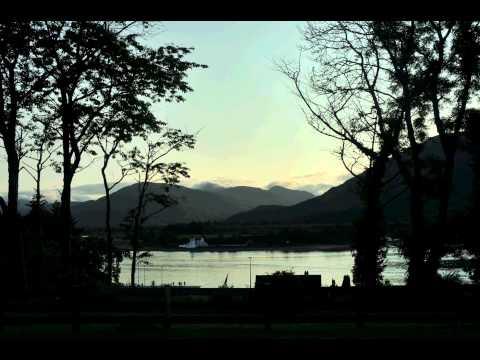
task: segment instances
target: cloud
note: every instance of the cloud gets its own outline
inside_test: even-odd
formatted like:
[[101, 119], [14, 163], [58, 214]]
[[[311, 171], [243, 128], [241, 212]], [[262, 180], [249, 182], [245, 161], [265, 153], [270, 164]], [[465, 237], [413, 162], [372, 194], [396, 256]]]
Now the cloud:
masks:
[[352, 175], [350, 174], [343, 174], [345, 175], [341, 175], [336, 178], [336, 180], [339, 184], [343, 183], [348, 180], [352, 178]]
[[260, 186], [258, 182], [250, 180], [244, 179], [239, 179], [223, 177], [216, 177], [204, 180], [202, 180], [189, 178], [181, 182], [182, 185], [194, 188], [200, 188], [205, 184], [221, 186], [222, 187], [247, 186], [256, 186], [256, 187]]
[[330, 185], [331, 184], [311, 184], [309, 185], [305, 185], [298, 187], [297, 186], [297, 190], [302, 190], [307, 191], [315, 195], [320, 195], [324, 193], [334, 186]]
[[[327, 177], [325, 172], [317, 172], [309, 174], [291, 177], [282, 181], [274, 181], [269, 183], [265, 186], [251, 180], [230, 178], [226, 177], [216, 177], [206, 180], [202, 180], [189, 178], [184, 180], [181, 184], [190, 188], [206, 190], [213, 190], [223, 187], [246, 186], [260, 187], [268, 189], [274, 186], [281, 186], [286, 188], [307, 191], [317, 196], [322, 194], [331, 188], [335, 184], [340, 184], [351, 178], [350, 174], [338, 176], [331, 182]], [[82, 201], [95, 200], [105, 195], [104, 192], [103, 184], [85, 184], [72, 187], [72, 201]], [[41, 191], [48, 201], [52, 202], [56, 200], [60, 200], [61, 194], [61, 189], [46, 189]], [[33, 195], [33, 191], [20, 191], [19, 197], [25, 199], [30, 200]], [[133, 183], [129, 182], [120, 184], [114, 189], [116, 191]], [[5, 192], [0, 195], [5, 198], [7, 194]]]
[[[52, 202], [60, 199], [60, 193], [58, 190], [52, 189], [46, 189], [41, 191], [42, 195], [44, 196], [47, 201]], [[29, 190], [31, 191], [19, 191], [19, 197], [20, 199], [24, 199], [31, 200], [34, 195], [34, 190]]]
[[104, 192], [104, 188], [103, 184], [85, 184], [87, 185], [82, 185], [73, 187], [71, 191], [75, 191], [78, 194], [95, 194], [102, 193]]
[[216, 177], [218, 178], [213, 178], [212, 181], [213, 182], [222, 186], [258, 186], [258, 183], [254, 181], [250, 180], [242, 179], [236, 179], [221, 177]]
[[[105, 195], [104, 190], [103, 184], [86, 184], [72, 187], [72, 201], [82, 201], [95, 200]], [[42, 194], [48, 202], [52, 202], [61, 199], [61, 189], [42, 189]], [[34, 193], [31, 189], [30, 191], [19, 191], [19, 198], [29, 200], [33, 197]], [[113, 189], [116, 191], [126, 186], [131, 185], [131, 183], [120, 183]]]
[[325, 172], [324, 171], [320, 171], [315, 173], [298, 176], [291, 177], [294, 179], [307, 179], [314, 178], [323, 177], [325, 176]]
[[[82, 201], [95, 200], [105, 195], [104, 187], [103, 184], [87, 184], [83, 185], [72, 187], [72, 201]], [[120, 184], [113, 190], [115, 191], [128, 184]]]
[[208, 191], [221, 189], [224, 187], [215, 183], [207, 181], [203, 181], [205, 182], [201, 182], [193, 184], [191, 187], [195, 189], [206, 190]]
[[303, 184], [298, 182], [292, 181], [275, 181], [277, 182], [272, 182], [267, 185], [266, 188], [270, 188], [274, 186], [280, 186], [285, 187], [291, 189], [307, 191], [317, 196], [322, 194], [333, 186], [329, 184], [320, 183], [314, 184]]
[[[104, 184], [87, 184], [83, 185], [72, 187], [72, 201], [82, 201], [95, 200], [101, 197], [105, 196]], [[126, 182], [120, 183], [113, 189], [114, 192], [132, 184], [131, 182]]]

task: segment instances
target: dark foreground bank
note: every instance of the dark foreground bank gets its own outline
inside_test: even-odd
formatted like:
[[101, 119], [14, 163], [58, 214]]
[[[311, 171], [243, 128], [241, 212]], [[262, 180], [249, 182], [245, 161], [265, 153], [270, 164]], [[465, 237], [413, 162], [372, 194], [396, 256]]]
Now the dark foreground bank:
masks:
[[168, 357], [176, 358], [214, 356], [220, 358], [239, 358], [256, 359], [262, 357], [270, 358], [282, 355], [280, 358], [311, 354], [337, 359], [341, 356], [355, 356], [366, 355], [370, 358], [397, 356], [426, 356], [439, 355], [454, 358], [466, 355], [477, 346], [480, 339], [479, 326], [472, 328], [465, 328], [461, 331], [445, 327], [441, 329], [413, 324], [399, 331], [387, 326], [378, 326], [366, 324], [366, 329], [347, 334], [355, 325], [351, 325], [350, 329], [340, 329], [332, 330], [330, 323], [320, 328], [311, 328], [308, 335], [304, 329], [292, 327], [288, 330], [274, 327], [268, 335], [262, 330], [244, 329], [242, 333], [224, 328], [198, 327], [194, 329], [172, 328], [168, 334], [161, 330], [156, 333], [145, 334], [143, 331], [126, 333], [119, 332], [112, 335], [88, 334], [86, 329], [79, 335], [54, 334], [38, 336], [26, 334], [14, 337], [2, 336], [0, 342], [3, 351], [11, 352], [17, 356], [25, 352], [43, 353], [52, 355], [52, 350], [58, 354], [73, 354], [77, 356], [106, 355], [122, 358], [133, 356]]
[[7, 299], [2, 305], [0, 341], [14, 346], [20, 342], [30, 341], [45, 346], [54, 342], [72, 343], [87, 342], [103, 347], [110, 343], [118, 343], [130, 350], [129, 344], [143, 344], [159, 351], [163, 348], [187, 352], [195, 350], [196, 353], [225, 351], [237, 353], [246, 351], [245, 345], [276, 351], [311, 351], [319, 353], [335, 349], [342, 344], [352, 344], [365, 349], [376, 341], [382, 346], [388, 343], [396, 347], [411, 343], [432, 344], [437, 342], [448, 348], [480, 342], [480, 288], [473, 286], [450, 286], [434, 289], [412, 289], [391, 286], [368, 291], [357, 288], [289, 288], [277, 287], [250, 289], [129, 288], [78, 292], [67, 297], [46, 294], [42, 297]]

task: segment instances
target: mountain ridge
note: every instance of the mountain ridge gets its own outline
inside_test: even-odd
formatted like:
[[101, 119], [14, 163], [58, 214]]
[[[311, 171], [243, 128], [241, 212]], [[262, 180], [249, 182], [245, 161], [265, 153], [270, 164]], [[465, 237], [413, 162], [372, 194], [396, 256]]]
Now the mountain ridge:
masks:
[[[227, 219], [227, 223], [248, 224], [256, 224], [269, 223], [273, 224], [314, 223], [320, 224], [324, 223], [349, 224], [353, 223], [362, 212], [363, 206], [359, 193], [360, 185], [358, 178], [351, 178], [339, 185], [331, 188], [321, 195], [290, 206], [278, 207], [260, 207], [236, 214]], [[400, 222], [404, 223], [409, 221], [409, 192], [400, 176], [395, 177], [398, 171], [396, 164], [391, 158], [388, 163], [385, 179], [393, 179], [385, 188], [382, 194], [382, 201], [385, 205], [385, 219], [389, 222]], [[470, 156], [461, 146], [456, 155], [453, 183], [453, 190], [450, 196], [450, 204], [449, 211], [453, 213], [465, 209], [468, 205], [468, 199], [472, 189], [472, 171], [470, 167]], [[425, 159], [436, 160], [442, 160], [444, 156], [438, 136], [426, 140], [422, 155]], [[430, 220], [436, 216], [436, 200], [430, 199], [425, 202], [426, 217]]]
[[[178, 203], [149, 220], [145, 225], [155, 226], [196, 221], [222, 221], [236, 213], [252, 209], [260, 205], [290, 205], [315, 196], [308, 192], [279, 187], [272, 191], [248, 186], [239, 186], [230, 188], [224, 187], [212, 187], [206, 190], [178, 185], [169, 187], [169, 193]], [[105, 196], [98, 199], [79, 203], [72, 207], [72, 213], [79, 225], [87, 227], [96, 227], [103, 226], [106, 206]], [[129, 210], [136, 202], [136, 185], [134, 184], [123, 188], [111, 194], [112, 209], [111, 216], [111, 222], [114, 227], [120, 225]], [[153, 183], [149, 186], [152, 193], [159, 193], [165, 191], [165, 184]], [[159, 205], [149, 204], [146, 209], [147, 214], [159, 209]]]

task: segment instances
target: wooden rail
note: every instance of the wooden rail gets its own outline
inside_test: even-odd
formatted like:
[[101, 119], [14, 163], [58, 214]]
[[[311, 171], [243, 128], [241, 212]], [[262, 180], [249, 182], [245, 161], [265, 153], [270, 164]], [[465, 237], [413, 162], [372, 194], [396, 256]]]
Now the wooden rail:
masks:
[[[460, 324], [467, 321], [480, 321], [480, 312], [478, 308], [480, 293], [479, 288], [465, 288], [453, 291], [411, 293], [405, 289], [382, 289], [364, 293], [358, 289], [336, 289], [320, 288], [309, 294], [282, 294], [282, 292], [260, 292], [250, 289], [172, 289], [167, 287], [162, 289], [121, 289], [110, 295], [80, 296], [76, 298], [53, 303], [39, 300], [37, 305], [32, 301], [3, 303], [3, 312], [0, 319], [2, 326], [38, 324], [72, 324], [72, 332], [79, 332], [82, 324], [162, 324], [167, 328], [176, 324], [259, 324], [270, 330], [273, 323], [301, 323], [352, 322], [362, 327], [369, 322], [418, 322]], [[208, 303], [181, 304], [178, 300], [189, 296], [208, 298]]]
[[[324, 313], [294, 314], [279, 316], [270, 316], [258, 313], [252, 314], [183, 314], [147, 313], [80, 313], [79, 318], [81, 324], [102, 323], [107, 324], [134, 323], [164, 323], [168, 320], [172, 324], [265, 324], [267, 317], [271, 322], [306, 323], [343, 322], [358, 322], [360, 314], [353, 312], [326, 312]], [[363, 322], [391, 321], [400, 322], [421, 322], [436, 323], [458, 321], [458, 314], [454, 312], [446, 312], [444, 313], [365, 313], [361, 315]], [[71, 313], [42, 314], [38, 313], [4, 313], [4, 325], [51, 324], [72, 324]], [[480, 320], [478, 316], [469, 320]]]

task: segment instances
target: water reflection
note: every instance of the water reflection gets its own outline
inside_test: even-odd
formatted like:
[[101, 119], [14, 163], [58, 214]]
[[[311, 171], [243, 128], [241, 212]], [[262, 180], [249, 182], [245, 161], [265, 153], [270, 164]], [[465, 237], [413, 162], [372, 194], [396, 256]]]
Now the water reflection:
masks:
[[[237, 288], [249, 287], [250, 277], [250, 258], [251, 256], [252, 286], [254, 286], [255, 276], [272, 273], [278, 270], [290, 270], [298, 274], [302, 274], [306, 271], [313, 275], [322, 274], [322, 286], [329, 286], [334, 279], [337, 284], [341, 284], [344, 275], [352, 276], [353, 256], [351, 251], [319, 251], [299, 252], [265, 251], [200, 252], [178, 251], [163, 252], [159, 251], [154, 251], [149, 259], [150, 265], [139, 265], [137, 273], [137, 282], [144, 285], [168, 283], [184, 282], [188, 285], [207, 287], [218, 287], [223, 283], [228, 273], [228, 284]], [[394, 285], [405, 284], [406, 262], [396, 248], [388, 248], [384, 278]], [[129, 284], [130, 276], [131, 259], [125, 259], [121, 265], [120, 281], [125, 284]], [[467, 275], [460, 269], [440, 269], [442, 275], [456, 270], [464, 280], [468, 281]]]

